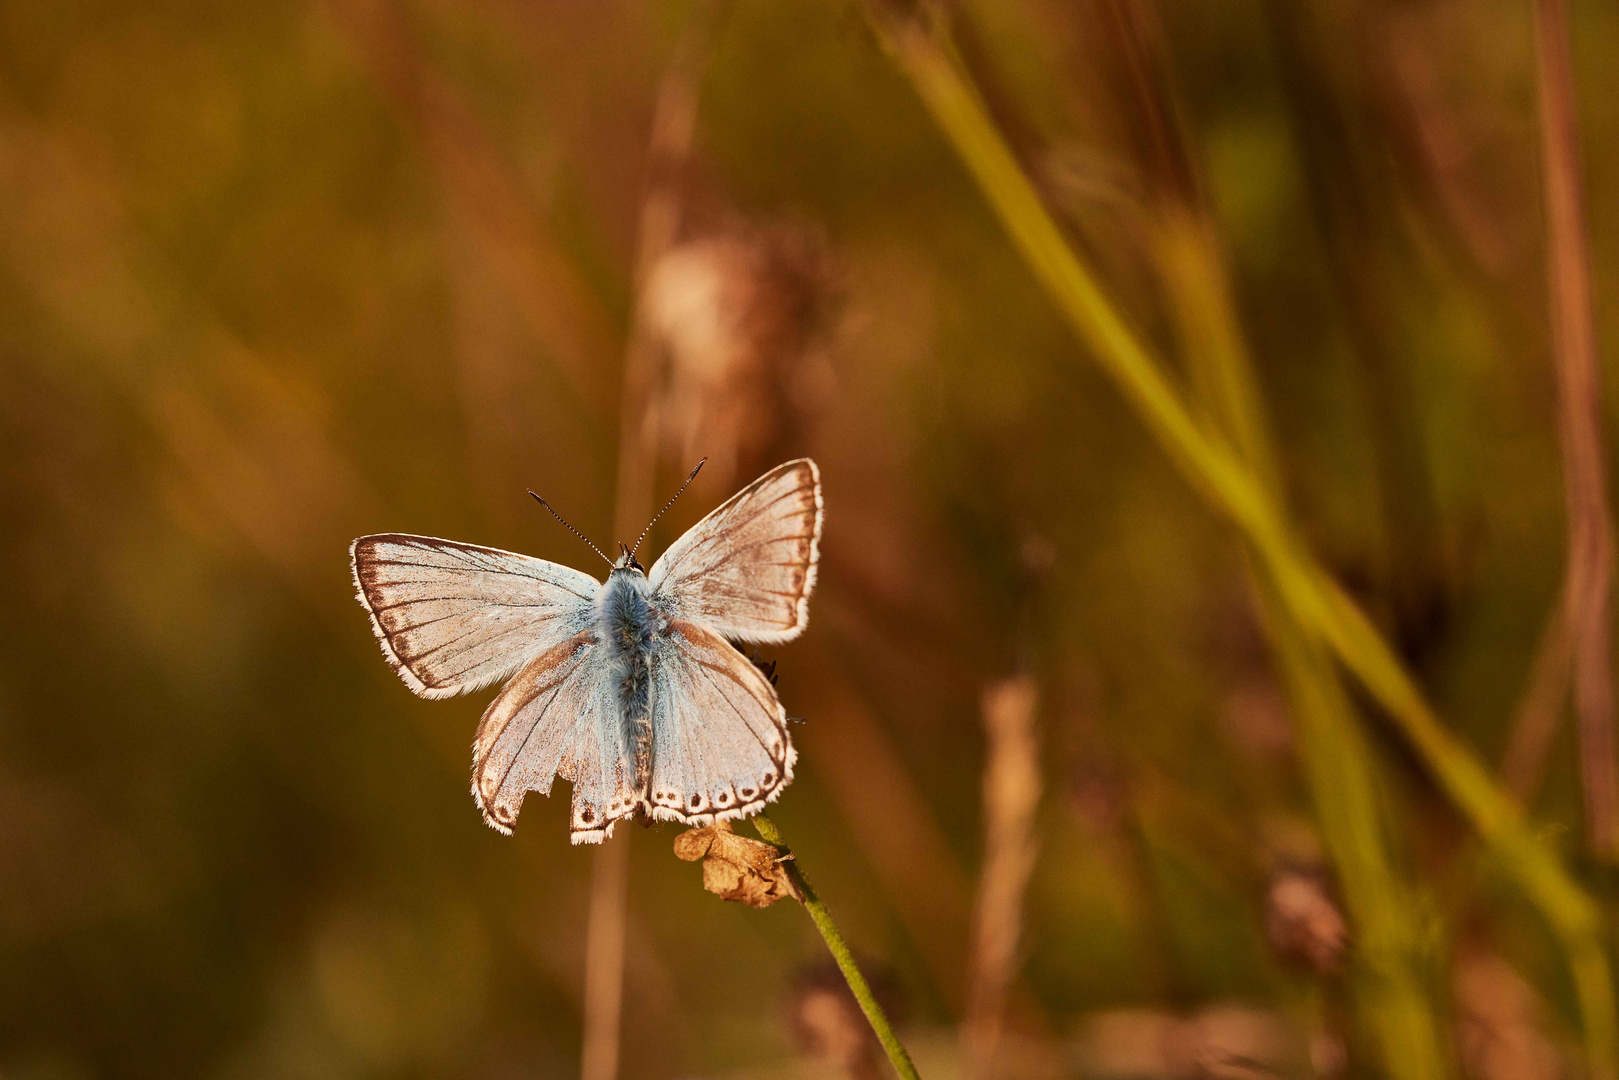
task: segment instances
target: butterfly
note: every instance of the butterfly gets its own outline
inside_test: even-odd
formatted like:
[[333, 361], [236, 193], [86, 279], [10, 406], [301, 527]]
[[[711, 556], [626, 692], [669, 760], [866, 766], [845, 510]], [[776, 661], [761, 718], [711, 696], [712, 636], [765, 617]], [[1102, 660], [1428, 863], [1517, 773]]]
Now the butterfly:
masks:
[[474, 742], [472, 794], [488, 825], [509, 835], [528, 790], [547, 795], [558, 775], [572, 784], [570, 832], [572, 843], [599, 843], [611, 835], [615, 823], [634, 814], [698, 826], [756, 814], [791, 782], [795, 760], [784, 711], [771, 680], [731, 642], [784, 643], [802, 634], [815, 581], [823, 512], [818, 467], [807, 457], [780, 465], [737, 493], [679, 538], [646, 572], [623, 542], [605, 583], [570, 567], [502, 550], [407, 534], [365, 535], [350, 545], [356, 589], [387, 661], [411, 690], [424, 698], [445, 698], [505, 682], [480, 719]]

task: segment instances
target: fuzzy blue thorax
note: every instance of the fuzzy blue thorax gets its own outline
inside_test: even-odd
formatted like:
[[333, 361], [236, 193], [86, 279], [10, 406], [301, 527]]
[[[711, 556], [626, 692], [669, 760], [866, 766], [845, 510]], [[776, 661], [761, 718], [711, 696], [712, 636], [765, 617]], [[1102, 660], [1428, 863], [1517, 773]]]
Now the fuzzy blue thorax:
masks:
[[601, 593], [597, 615], [599, 639], [610, 657], [624, 745], [632, 750], [635, 788], [643, 791], [650, 774], [650, 660], [655, 637], [663, 620], [651, 602], [651, 588], [639, 567], [619, 566], [614, 569]]

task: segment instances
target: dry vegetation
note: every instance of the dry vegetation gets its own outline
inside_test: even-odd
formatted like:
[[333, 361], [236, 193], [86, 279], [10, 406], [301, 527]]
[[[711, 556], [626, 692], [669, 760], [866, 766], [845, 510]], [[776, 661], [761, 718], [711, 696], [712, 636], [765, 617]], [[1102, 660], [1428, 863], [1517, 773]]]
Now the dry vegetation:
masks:
[[[1619, 17], [1598, 2], [1046, 0], [329, 1], [277, 5], [11, 0], [0, 8], [0, 613], [0, 1063], [3, 1080], [160, 1077], [882, 1077], [888, 1065], [797, 901], [811, 876], [926, 1078], [1156, 1080], [1256, 1076], [1615, 1080], [1619, 1037], [1610, 959], [1619, 809], [1613, 730], [1610, 494], [1603, 362], [1619, 355], [1619, 99], [1610, 88]], [[799, 454], [820, 462], [828, 515], [809, 633], [772, 659], [800, 752], [797, 780], [771, 814], [797, 858], [782, 864], [752, 831], [625, 830], [598, 854], [566, 845], [566, 798], [532, 799], [513, 839], [486, 830], [467, 795], [467, 748], [483, 699], [421, 703], [389, 676], [350, 594], [344, 553], [351, 537], [390, 529], [453, 537], [588, 567], [583, 547], [529, 501], [532, 486], [602, 546], [632, 535], [703, 454], [710, 463], [648, 541], [654, 553], [745, 480]]]

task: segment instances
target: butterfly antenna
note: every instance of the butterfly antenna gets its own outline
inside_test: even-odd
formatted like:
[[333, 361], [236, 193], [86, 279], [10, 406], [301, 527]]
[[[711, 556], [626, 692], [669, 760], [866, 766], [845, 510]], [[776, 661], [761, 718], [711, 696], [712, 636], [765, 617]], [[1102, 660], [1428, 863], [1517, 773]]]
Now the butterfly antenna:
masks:
[[527, 492], [566, 528], [584, 542], [611, 566], [615, 565], [597, 546], [564, 519], [539, 495], [531, 489]]
[[707, 460], [705, 456], [696, 465], [680, 488], [654, 517], [638, 538], [634, 546], [629, 550], [632, 558], [639, 545], [656, 522], [673, 504], [695, 478]]

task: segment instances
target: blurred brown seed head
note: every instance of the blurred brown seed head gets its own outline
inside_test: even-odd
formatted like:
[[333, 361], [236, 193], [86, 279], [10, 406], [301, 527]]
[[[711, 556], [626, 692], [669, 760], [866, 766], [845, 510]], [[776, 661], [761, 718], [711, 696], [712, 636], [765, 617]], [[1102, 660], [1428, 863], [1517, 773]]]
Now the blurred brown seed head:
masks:
[[1273, 951], [1286, 960], [1302, 964], [1319, 976], [1331, 976], [1340, 972], [1349, 940], [1349, 929], [1324, 869], [1284, 866], [1276, 871], [1267, 886], [1264, 904], [1264, 922], [1267, 939]]
[[1269, 640], [1260, 619], [1251, 588], [1245, 578], [1230, 577], [1222, 580], [1212, 589], [1204, 606], [1205, 613], [1201, 636], [1211, 660], [1220, 668], [1237, 675], [1246, 675], [1255, 671], [1269, 671], [1271, 665]]
[[1097, 1014], [1085, 1024], [1075, 1049], [1081, 1075], [1110, 1080], [1203, 1080], [1293, 1076], [1306, 1072], [1308, 1057], [1307, 1043], [1300, 1031], [1279, 1014], [1235, 1005], [1214, 1005], [1190, 1017], [1149, 1009], [1122, 1009]]
[[1130, 792], [1125, 778], [1115, 763], [1104, 757], [1092, 755], [1084, 758], [1075, 766], [1068, 788], [1069, 805], [1078, 819], [1090, 833], [1096, 836], [1111, 836], [1119, 832], [1125, 824], [1129, 808]]
[[644, 300], [648, 326], [667, 349], [669, 365], [661, 402], [666, 450], [676, 461], [707, 454], [720, 477], [733, 480], [740, 468], [754, 468], [781, 437], [794, 413], [811, 411], [828, 390], [830, 367], [822, 348], [833, 291], [826, 246], [812, 230], [779, 227], [719, 234], [688, 241], [671, 248], [651, 267]]
[[1270, 649], [1247, 583], [1229, 579], [1210, 597], [1205, 634], [1207, 653], [1223, 688], [1216, 718], [1221, 730], [1234, 747], [1248, 757], [1262, 763], [1282, 765], [1293, 753], [1294, 741], [1288, 705], [1271, 664]]
[[1020, 825], [1032, 815], [1040, 793], [1038, 745], [1035, 729], [1035, 712], [1038, 702], [1038, 689], [1033, 680], [1025, 676], [1015, 676], [993, 684], [982, 693], [981, 710], [993, 754], [984, 779], [984, 798], [991, 817]]
[[1292, 755], [1294, 746], [1293, 735], [1287, 703], [1278, 685], [1268, 672], [1256, 671], [1234, 682], [1228, 687], [1220, 704], [1218, 718], [1220, 729], [1233, 746], [1249, 757], [1262, 761], [1280, 763]]
[[985, 688], [980, 704], [987, 741], [983, 783], [984, 851], [975, 911], [967, 1013], [965, 1017], [966, 1043], [974, 1076], [992, 1076], [999, 1052], [1008, 992], [1016, 973], [1023, 932], [1023, 901], [1038, 849], [1035, 816], [1041, 793], [1039, 742], [1036, 724], [1039, 696], [1037, 684], [1026, 675], [1015, 675]]
[[1039, 534], [1029, 534], [1022, 541], [1019, 552], [1024, 573], [1031, 582], [1039, 582], [1058, 564], [1059, 553], [1055, 543], [1047, 537]]
[[1311, 1068], [1320, 1080], [1331, 1080], [1344, 1074], [1348, 1064], [1348, 1051], [1343, 1041], [1338, 1035], [1326, 1030], [1318, 1030], [1310, 1036], [1308, 1042], [1308, 1058]]
[[1555, 1080], [1566, 1073], [1562, 1056], [1543, 1030], [1543, 1004], [1532, 986], [1499, 956], [1484, 950], [1464, 950], [1459, 957], [1454, 974], [1454, 994], [1457, 1047], [1464, 1072], [1475, 1080]]
[[[787, 1024], [795, 1043], [804, 1055], [826, 1061], [845, 1072], [853, 1080], [875, 1080], [886, 1075], [881, 1063], [883, 1052], [842, 974], [833, 962], [825, 962], [804, 970], [793, 982], [787, 1002]], [[868, 964], [862, 963], [870, 979], [875, 996], [891, 1018], [899, 1018], [898, 1002], [891, 981]]]

